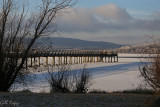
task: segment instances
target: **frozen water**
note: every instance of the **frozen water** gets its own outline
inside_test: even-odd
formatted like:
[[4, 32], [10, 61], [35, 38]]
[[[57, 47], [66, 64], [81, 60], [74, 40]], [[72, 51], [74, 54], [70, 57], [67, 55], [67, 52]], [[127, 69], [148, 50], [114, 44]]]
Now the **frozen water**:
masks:
[[[90, 63], [86, 65], [86, 67], [91, 73], [93, 77], [92, 83], [94, 84], [90, 87], [91, 91], [92, 89], [96, 89], [108, 91], [117, 91], [121, 90], [132, 89], [137, 87], [141, 84], [143, 84], [143, 82], [141, 78], [140, 77], [139, 78], [140, 74], [138, 67], [140, 60], [139, 58], [135, 58], [135, 57], [139, 56], [136, 54], [119, 54], [120, 57], [123, 57], [123, 58], [120, 58], [119, 57], [119, 62], [115, 63], [101, 63], [103, 62], [95, 63]], [[39, 70], [37, 71], [41, 71], [43, 72], [35, 73], [36, 77], [33, 84], [29, 85], [29, 87], [23, 87], [22, 85], [18, 86], [18, 89], [16, 90], [21, 90], [29, 88], [31, 91], [36, 92], [40, 92], [42, 91], [49, 92], [49, 86], [44, 76], [47, 70], [46, 68], [42, 67], [37, 69]], [[76, 65], [71, 65], [71, 68], [78, 69], [83, 68], [84, 65], [78, 65], [74, 64]], [[128, 57], [126, 58], [125, 59], [124, 57]], [[133, 56], [134, 58], [132, 58]]]

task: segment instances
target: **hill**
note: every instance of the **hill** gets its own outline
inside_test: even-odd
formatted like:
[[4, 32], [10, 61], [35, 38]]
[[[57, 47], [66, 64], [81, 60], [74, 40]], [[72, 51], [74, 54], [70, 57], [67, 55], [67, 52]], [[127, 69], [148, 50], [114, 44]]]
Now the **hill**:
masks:
[[124, 46], [120, 48], [116, 49], [119, 53], [132, 53], [137, 54], [141, 53], [142, 55], [142, 53], [155, 54], [157, 49], [157, 47], [158, 46], [159, 48], [160, 44], [156, 44], [158, 45], [156, 46], [154, 43], [145, 43], [143, 44], [138, 44], [130, 46]]
[[41, 47], [56, 49], [83, 49], [87, 50], [87, 49], [91, 50], [104, 49], [113, 49], [122, 47], [122, 45], [118, 44], [111, 43], [109, 42], [93, 41], [89, 41], [77, 39], [70, 38], [54, 37], [41, 37], [43, 38], [39, 38], [36, 43], [36, 46]]

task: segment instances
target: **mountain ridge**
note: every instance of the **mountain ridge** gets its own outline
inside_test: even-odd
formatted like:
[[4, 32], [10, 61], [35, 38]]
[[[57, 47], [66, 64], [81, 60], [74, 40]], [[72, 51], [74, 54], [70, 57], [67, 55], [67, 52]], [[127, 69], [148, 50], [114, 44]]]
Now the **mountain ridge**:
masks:
[[56, 49], [88, 49], [92, 50], [103, 49], [112, 49], [119, 48], [123, 46], [124, 46], [124, 45], [107, 42], [99, 41], [93, 41], [83, 40], [71, 38], [57, 37], [42, 37], [38, 39], [36, 43], [37, 44], [41, 47], [48, 47]]

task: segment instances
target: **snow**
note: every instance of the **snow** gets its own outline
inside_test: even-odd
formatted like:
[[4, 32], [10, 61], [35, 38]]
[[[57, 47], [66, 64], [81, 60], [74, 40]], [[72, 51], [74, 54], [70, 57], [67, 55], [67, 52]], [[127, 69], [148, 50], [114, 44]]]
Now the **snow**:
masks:
[[[92, 83], [94, 84], [88, 89], [90, 90], [95, 89], [107, 91], [118, 91], [122, 90], [133, 89], [137, 87], [142, 84], [143, 84], [143, 81], [141, 77], [140, 79], [140, 73], [138, 67], [140, 60], [139, 58], [134, 58], [138, 56], [137, 54], [119, 54], [120, 57], [123, 57], [121, 58], [119, 58], [119, 62], [115, 63], [105, 63], [99, 62], [101, 63], [90, 63], [86, 65], [86, 67], [91, 73], [93, 77]], [[35, 79], [33, 83], [28, 86], [30, 87], [24, 87], [21, 85], [20, 84], [16, 90], [16, 91], [30, 88], [29, 89], [34, 92], [49, 92], [49, 86], [44, 76], [46, 73], [47, 69], [46, 69], [43, 67], [37, 69], [38, 71], [42, 71], [43, 72], [35, 73]], [[76, 65], [72, 65], [71, 68], [78, 69], [83, 68], [84, 65], [80, 65], [74, 64]], [[127, 58], [124, 58], [125, 57]], [[32, 75], [33, 77], [33, 74]]]
[[143, 84], [144, 84], [142, 78], [140, 78], [140, 74], [138, 66], [139, 64], [140, 59], [138, 58], [133, 58], [131, 57], [136, 57], [139, 55], [131, 54], [121, 54], [118, 56], [129, 57], [131, 58], [119, 58], [119, 62], [118, 63], [114, 63], [100, 64], [99, 67], [94, 67], [94, 65], [93, 64], [91, 69], [94, 71], [94, 83], [91, 89], [96, 89], [108, 91], [118, 91], [122, 90], [133, 89], [138, 87]]

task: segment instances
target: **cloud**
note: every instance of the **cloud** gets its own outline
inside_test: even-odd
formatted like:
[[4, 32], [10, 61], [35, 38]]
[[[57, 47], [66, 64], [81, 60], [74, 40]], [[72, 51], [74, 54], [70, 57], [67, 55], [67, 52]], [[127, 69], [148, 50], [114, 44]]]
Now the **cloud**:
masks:
[[132, 25], [133, 30], [136, 29], [142, 30], [155, 31], [159, 31], [160, 27], [160, 19], [154, 19], [150, 20], [136, 20]]
[[89, 9], [81, 9], [83, 8], [78, 9], [74, 12], [68, 14], [63, 17], [61, 17], [59, 24], [60, 30], [66, 32], [98, 32], [104, 30], [116, 28], [114, 29], [121, 29], [125, 27], [120, 24], [125, 22], [124, 21], [131, 19], [131, 16], [123, 9], [115, 5], [111, 4], [97, 8]]
[[94, 33], [95, 32], [108, 31], [110, 30], [115, 31], [119, 30], [123, 31], [132, 30], [147, 30], [158, 31], [160, 28], [160, 20], [159, 15], [160, 17], [160, 12], [154, 14], [152, 19], [141, 19], [133, 18], [126, 10], [126, 9], [120, 7], [113, 4], [109, 4], [96, 8], [87, 9], [83, 8], [80, 8], [73, 12], [67, 14], [62, 17], [60, 17], [59, 26], [60, 31], [65, 32], [71, 33], [82, 32]]
[[95, 17], [92, 11], [91, 10], [83, 9], [79, 9], [74, 12], [68, 14], [60, 19], [59, 26], [60, 26], [60, 30], [67, 32], [92, 32], [96, 30], [94, 29], [98, 29], [95, 31], [99, 30], [105, 26], [105, 24], [98, 21]]
[[154, 19], [160, 19], [160, 11], [157, 11], [155, 12], [151, 15]]
[[127, 12], [126, 10], [117, 6], [113, 4], [107, 4], [109, 5], [105, 5], [98, 8], [93, 9], [97, 15], [98, 15], [104, 19], [108, 19], [119, 20], [127, 20], [131, 18], [131, 17]]

